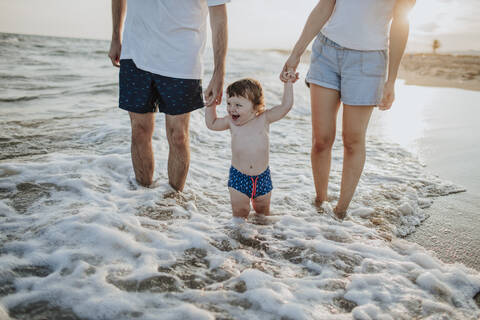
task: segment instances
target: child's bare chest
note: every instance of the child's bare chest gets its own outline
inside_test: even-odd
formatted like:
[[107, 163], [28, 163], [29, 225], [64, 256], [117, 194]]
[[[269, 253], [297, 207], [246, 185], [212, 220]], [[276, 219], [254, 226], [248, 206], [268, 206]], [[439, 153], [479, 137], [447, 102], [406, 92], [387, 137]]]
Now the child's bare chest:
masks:
[[257, 146], [266, 144], [268, 145], [269, 130], [268, 126], [262, 116], [258, 117], [245, 125], [231, 128], [232, 148], [234, 145], [240, 145], [247, 146], [245, 145]]

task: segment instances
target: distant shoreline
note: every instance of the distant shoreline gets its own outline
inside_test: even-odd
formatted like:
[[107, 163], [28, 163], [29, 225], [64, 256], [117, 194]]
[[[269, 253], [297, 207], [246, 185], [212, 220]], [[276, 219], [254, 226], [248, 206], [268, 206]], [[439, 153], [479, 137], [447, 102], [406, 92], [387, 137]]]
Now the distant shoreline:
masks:
[[463, 89], [480, 91], [480, 56], [464, 55], [436, 54], [429, 54], [424, 53], [420, 54], [406, 54], [403, 58], [399, 72], [399, 78], [404, 79], [407, 85], [412, 85], [429, 86], [458, 88]]

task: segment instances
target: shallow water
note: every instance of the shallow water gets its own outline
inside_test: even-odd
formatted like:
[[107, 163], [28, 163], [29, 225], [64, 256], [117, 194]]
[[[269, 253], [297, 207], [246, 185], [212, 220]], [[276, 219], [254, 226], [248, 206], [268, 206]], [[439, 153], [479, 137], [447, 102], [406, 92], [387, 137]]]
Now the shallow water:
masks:
[[[271, 217], [251, 219], [247, 222], [232, 220], [226, 184], [230, 158], [228, 133], [207, 131], [203, 122], [203, 110], [191, 115], [191, 147], [192, 157], [186, 190], [180, 194], [174, 194], [166, 182], [167, 146], [162, 115], [158, 116], [154, 144], [156, 160], [155, 185], [152, 189], [141, 188], [134, 181], [129, 152], [129, 120], [125, 113], [116, 108], [118, 70], [111, 67], [106, 55], [107, 42], [0, 34], [0, 147], [0, 317], [3, 309], [16, 319], [29, 319], [35, 316], [50, 318], [61, 315], [75, 319], [159, 319], [220, 319], [396, 319], [429, 318], [476, 319], [480, 312], [473, 298], [480, 289], [479, 273], [460, 264], [444, 264], [423, 248], [400, 238], [412, 232], [427, 216], [425, 209], [438, 197], [462, 191], [464, 187], [447, 181], [428, 172], [415, 154], [398, 142], [383, 136], [369, 134], [366, 167], [352, 206], [351, 217], [341, 224], [313, 206], [313, 188], [309, 157], [310, 140], [309, 97], [307, 89], [300, 83], [296, 84], [295, 107], [285, 119], [271, 126], [271, 165], [274, 187]], [[254, 76], [264, 85], [268, 107], [280, 101], [282, 85], [276, 75], [285, 57], [278, 52], [230, 50], [226, 83], [241, 77]], [[333, 203], [338, 196], [341, 170], [342, 146], [338, 135], [334, 150], [330, 188]], [[205, 79], [209, 79], [212, 56], [207, 54]], [[305, 75], [306, 65], [301, 65], [300, 72]]]

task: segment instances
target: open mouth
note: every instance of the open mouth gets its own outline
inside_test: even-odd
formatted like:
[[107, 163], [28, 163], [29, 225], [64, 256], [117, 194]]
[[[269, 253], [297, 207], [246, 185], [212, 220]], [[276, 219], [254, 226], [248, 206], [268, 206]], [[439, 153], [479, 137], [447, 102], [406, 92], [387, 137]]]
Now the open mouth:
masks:
[[234, 115], [232, 114], [231, 116], [234, 121], [238, 119], [239, 117], [239, 115]]

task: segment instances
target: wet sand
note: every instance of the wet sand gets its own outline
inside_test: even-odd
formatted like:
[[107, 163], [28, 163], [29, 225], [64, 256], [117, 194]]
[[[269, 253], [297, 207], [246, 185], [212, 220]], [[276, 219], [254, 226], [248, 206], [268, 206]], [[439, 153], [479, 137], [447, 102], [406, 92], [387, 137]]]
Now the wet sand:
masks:
[[478, 128], [480, 93], [476, 91], [437, 87], [401, 86], [396, 90], [396, 101], [391, 110], [387, 112], [374, 112], [368, 134], [381, 134], [400, 144], [412, 152], [425, 164], [426, 170], [444, 180], [449, 181], [465, 189], [462, 193], [435, 198], [432, 206], [426, 209], [430, 216], [407, 239], [435, 252], [438, 258], [448, 263], [458, 262], [480, 271], [480, 222], [478, 218], [480, 214], [480, 168], [478, 168], [480, 132]]
[[422, 223], [413, 234], [409, 235], [407, 239], [415, 242], [427, 249], [433, 251], [438, 258], [447, 263], [462, 263], [466, 266], [480, 271], [480, 257], [479, 253], [480, 243], [480, 238], [478, 234], [478, 215], [480, 212], [480, 196], [468, 192], [438, 198], [428, 210], [430, 217]]

